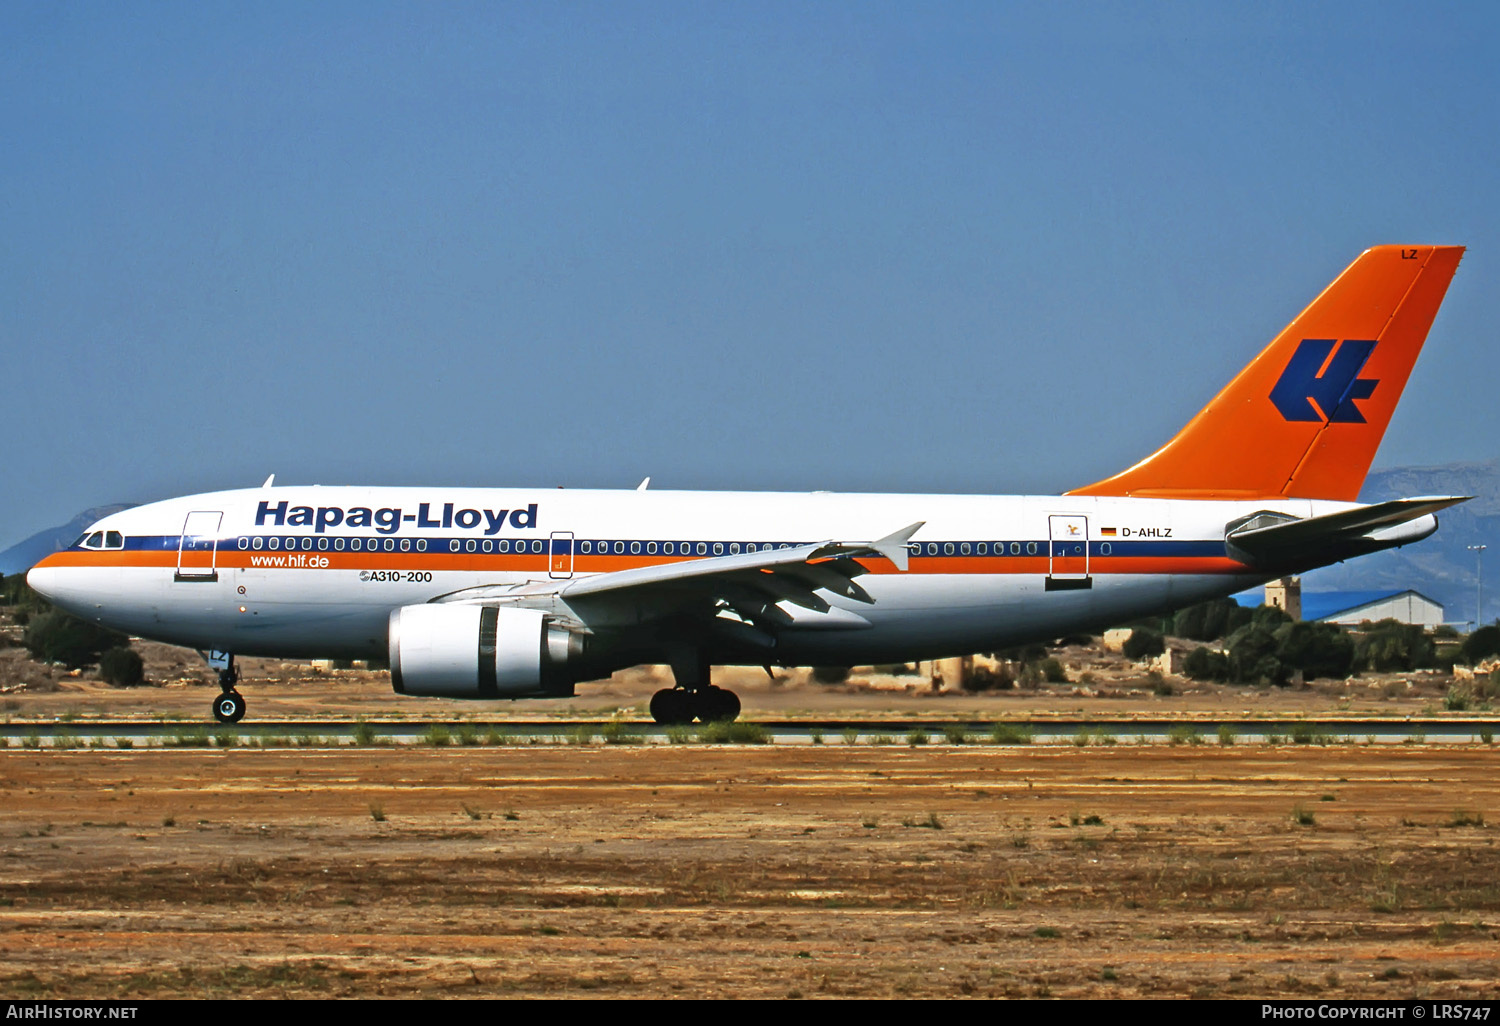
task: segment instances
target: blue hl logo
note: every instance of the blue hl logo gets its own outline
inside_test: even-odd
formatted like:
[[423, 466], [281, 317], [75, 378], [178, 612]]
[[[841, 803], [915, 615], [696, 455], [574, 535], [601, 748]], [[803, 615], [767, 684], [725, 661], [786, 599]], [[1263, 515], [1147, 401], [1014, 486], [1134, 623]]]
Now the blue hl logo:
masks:
[[1373, 340], [1303, 339], [1268, 397], [1286, 421], [1326, 421], [1330, 423], [1366, 423], [1365, 418], [1356, 406], [1354, 401], [1370, 398], [1379, 380], [1357, 378], [1377, 343]]

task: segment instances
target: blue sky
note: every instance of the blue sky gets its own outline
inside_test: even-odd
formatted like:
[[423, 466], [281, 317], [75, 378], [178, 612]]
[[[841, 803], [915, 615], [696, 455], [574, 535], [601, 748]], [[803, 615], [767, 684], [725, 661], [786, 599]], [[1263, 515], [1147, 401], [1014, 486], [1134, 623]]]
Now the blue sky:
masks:
[[1495, 458], [1500, 184], [1499, 6], [1482, 4], [522, 3], [76, 4], [11, 2], [0, 7], [0, 412], [9, 428], [0, 506], [0, 548], [99, 503], [277, 482], [632, 487], [648, 473], [655, 487], [989, 492], [1058, 491], [1106, 476], [1157, 448], [1365, 246], [1388, 241], [1471, 246], [1376, 462], [1377, 467]]

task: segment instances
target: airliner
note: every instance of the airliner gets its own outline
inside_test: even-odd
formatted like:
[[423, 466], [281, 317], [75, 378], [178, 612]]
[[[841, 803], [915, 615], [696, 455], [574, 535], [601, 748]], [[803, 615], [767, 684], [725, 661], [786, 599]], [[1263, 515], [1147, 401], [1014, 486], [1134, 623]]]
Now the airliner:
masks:
[[1360, 505], [1358, 492], [1463, 253], [1459, 246], [1378, 246], [1362, 253], [1163, 448], [1110, 478], [1054, 496], [695, 492], [639, 488], [634, 491], [280, 486], [206, 493], [152, 503], [109, 515], [28, 572], [28, 584], [59, 607], [110, 628], [200, 650], [220, 675], [213, 716], [225, 723], [244, 717], [235, 656], [387, 658], [396, 693], [480, 700], [572, 696], [576, 685], [640, 663], [669, 664], [676, 684], [653, 695], [650, 713], [661, 724], [732, 719], [741, 711], [737, 695], [710, 682], [714, 665], [862, 665], [931, 659], [1003, 648], [1171, 610], [1345, 559], [1418, 541], [1438, 528], [1435, 513], [1465, 497], [1417, 497]]

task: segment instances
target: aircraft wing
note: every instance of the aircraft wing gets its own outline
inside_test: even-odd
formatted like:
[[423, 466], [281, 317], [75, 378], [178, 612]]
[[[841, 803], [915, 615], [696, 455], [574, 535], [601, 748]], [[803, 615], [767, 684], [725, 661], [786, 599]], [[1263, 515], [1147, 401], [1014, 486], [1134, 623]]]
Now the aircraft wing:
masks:
[[1271, 570], [1321, 566], [1368, 551], [1418, 541], [1437, 529], [1435, 513], [1471, 497], [1432, 496], [1398, 499], [1317, 517], [1293, 520], [1276, 514], [1260, 514], [1230, 527], [1225, 540], [1231, 554], [1256, 567]]
[[[578, 610], [602, 603], [617, 606], [623, 601], [637, 607], [645, 618], [695, 612], [713, 617], [726, 610], [747, 625], [768, 630], [795, 624], [840, 629], [869, 626], [858, 614], [832, 607], [821, 591], [869, 605], [875, 600], [853, 579], [869, 571], [859, 559], [886, 558], [904, 572], [908, 566], [908, 541], [926, 522], [918, 522], [872, 542], [823, 541], [779, 549], [695, 559], [558, 581], [538, 582], [512, 587], [496, 586], [467, 589], [440, 598], [445, 602], [500, 602], [536, 605], [558, 600]], [[782, 604], [798, 607], [790, 613]]]

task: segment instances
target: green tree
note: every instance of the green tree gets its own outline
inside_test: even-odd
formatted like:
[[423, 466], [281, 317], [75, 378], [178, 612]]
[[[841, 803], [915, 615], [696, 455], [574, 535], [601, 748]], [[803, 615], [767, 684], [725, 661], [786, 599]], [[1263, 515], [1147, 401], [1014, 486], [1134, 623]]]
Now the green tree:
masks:
[[1273, 628], [1253, 621], [1235, 631], [1227, 640], [1229, 666], [1231, 679], [1237, 682], [1258, 684], [1264, 686], [1286, 686], [1290, 673], [1279, 657], [1279, 645]]
[[1419, 626], [1387, 618], [1365, 629], [1357, 646], [1357, 663], [1363, 668], [1377, 672], [1408, 671], [1437, 665], [1435, 641]]
[[1173, 617], [1172, 634], [1177, 637], [1204, 642], [1223, 638], [1251, 620], [1253, 613], [1251, 609], [1241, 606], [1231, 598], [1222, 598], [1207, 601], [1181, 610]]
[[1302, 671], [1306, 679], [1323, 678], [1341, 679], [1348, 676], [1354, 664], [1356, 649], [1354, 642], [1337, 625], [1312, 622], [1288, 622], [1277, 628], [1275, 634], [1278, 645], [1277, 656], [1283, 664], [1291, 669]]

